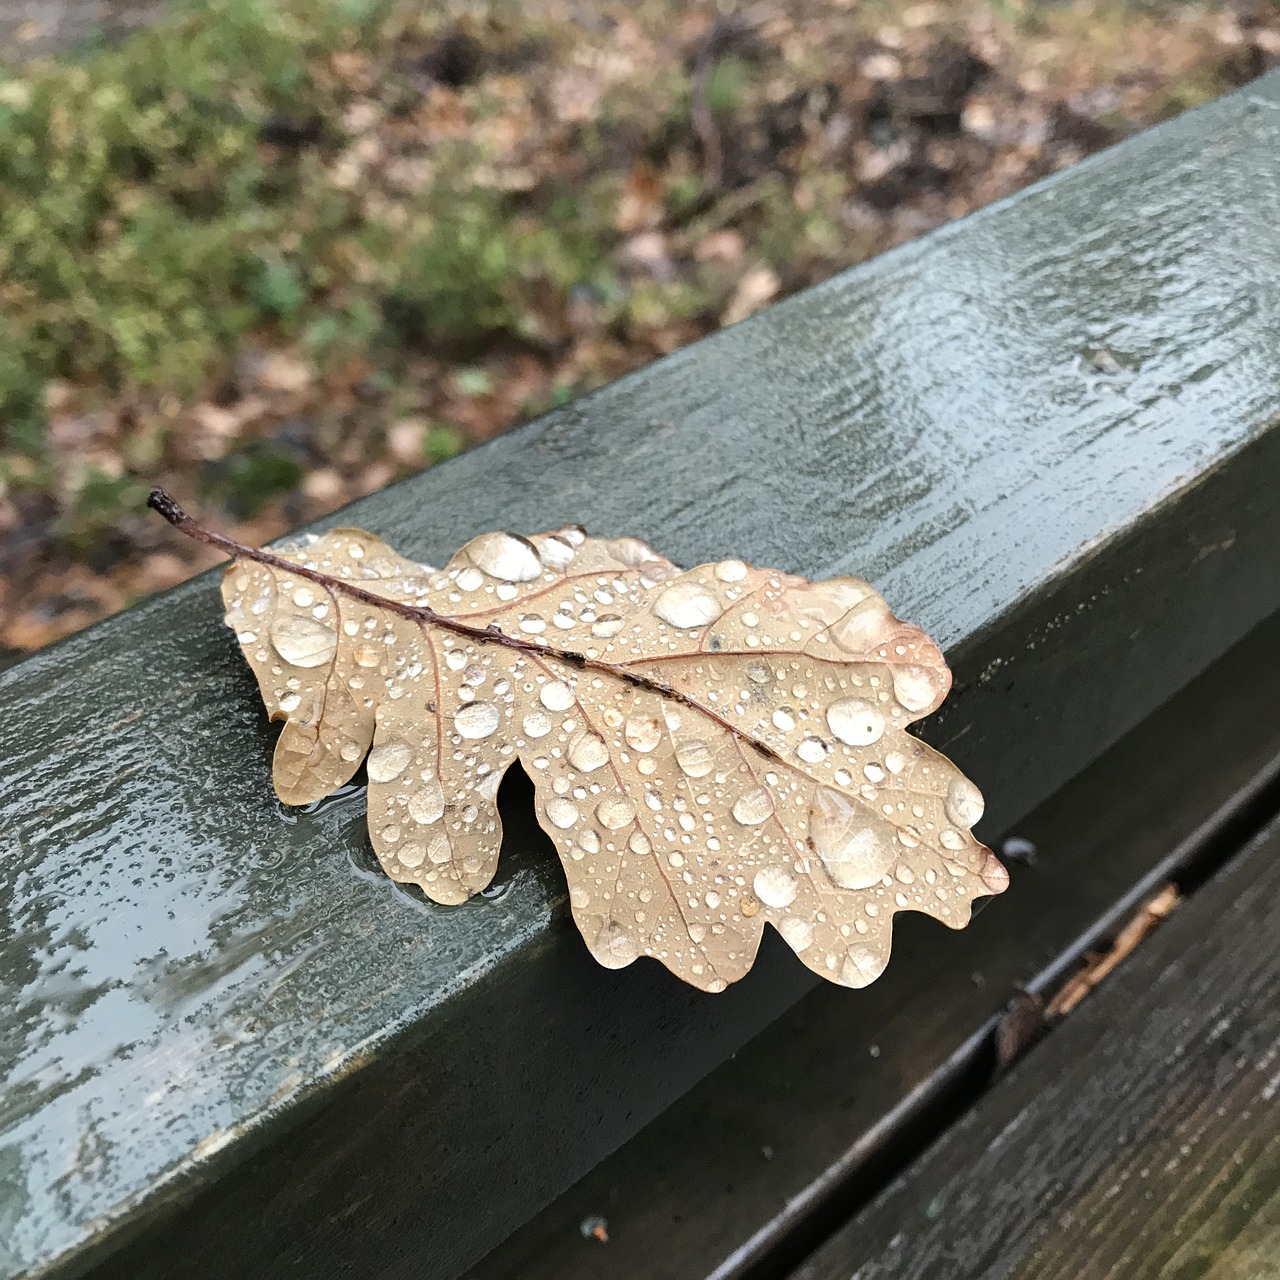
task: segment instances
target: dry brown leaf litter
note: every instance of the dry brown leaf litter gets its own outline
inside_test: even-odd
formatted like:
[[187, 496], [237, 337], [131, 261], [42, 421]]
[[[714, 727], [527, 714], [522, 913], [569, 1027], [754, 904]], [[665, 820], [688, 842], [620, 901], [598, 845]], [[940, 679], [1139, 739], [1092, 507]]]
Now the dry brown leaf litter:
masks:
[[502, 839], [496, 796], [505, 772], [517, 759], [534, 782], [538, 820], [561, 854], [574, 918], [596, 960], [613, 969], [650, 955], [695, 987], [717, 992], [748, 973], [768, 922], [815, 973], [842, 986], [865, 987], [887, 964], [895, 912], [919, 910], [956, 929], [968, 923], [974, 899], [1008, 887], [1006, 869], [969, 831], [983, 809], [981, 793], [951, 763], [905, 730], [942, 704], [951, 682], [942, 654], [922, 631], [895, 618], [870, 585], [849, 576], [816, 582], [729, 559], [683, 572], [638, 538], [593, 539], [574, 526], [527, 538], [499, 531], [472, 539], [439, 572], [406, 559], [370, 532], [346, 528], [274, 553], [241, 548], [203, 532], [159, 493], [152, 501], [172, 522], [237, 557], [223, 579], [226, 618], [256, 676], [270, 716], [285, 722], [274, 753], [275, 789], [286, 804], [310, 804], [345, 784], [366, 763], [370, 839], [386, 874], [444, 904], [460, 904], [493, 880]]
[[[557, 225], [547, 191], [567, 182], [597, 209], [589, 229], [609, 263], [615, 294], [606, 300], [593, 287], [537, 290], [520, 319], [521, 339], [495, 334], [469, 352], [362, 345], [340, 360], [318, 363], [268, 323], [193, 397], [57, 382], [47, 387], [48, 439], [59, 485], [31, 489], [18, 473], [0, 484], [0, 647], [28, 651], [204, 567], [198, 550], [175, 557], [138, 518], [125, 518], [77, 559], [58, 539], [59, 524], [81, 501], [81, 480], [92, 471], [118, 481], [156, 477], [184, 496], [207, 491], [221, 469], [260, 447], [289, 457], [303, 473], [297, 486], [250, 517], [227, 511], [240, 538], [261, 543], [423, 465], [424, 442], [443, 423], [467, 443], [487, 438], [552, 402], [603, 383], [769, 302], [1009, 192], [1164, 117], [1250, 79], [1280, 61], [1280, 10], [1274, 2], [1180, 5], [1156, 12], [1139, 5], [979, 3], [850, 6], [842, 0], [750, 5], [727, 17], [704, 5], [595, 3], [588, 23], [569, 5], [530, 5], [513, 25], [498, 6], [446, 3], [415, 24], [390, 25], [382, 45], [344, 49], [315, 72], [337, 95], [326, 144], [309, 152], [336, 189], [358, 191], [367, 225], [393, 228], [414, 217], [445, 146], [473, 142], [469, 160], [452, 159], [446, 180], [465, 190], [516, 192], [529, 225]], [[334, 314], [377, 268], [353, 249], [332, 289]], [[284, 127], [263, 143], [290, 164], [293, 146]]]
[[1105, 951], [1087, 951], [1077, 970], [1048, 997], [1027, 991], [1017, 992], [997, 1025], [995, 1039], [997, 1066], [1002, 1071], [1021, 1057], [1119, 968], [1170, 916], [1183, 902], [1181, 890], [1172, 882], [1164, 885], [1139, 906], [1134, 914], [1113, 938]]

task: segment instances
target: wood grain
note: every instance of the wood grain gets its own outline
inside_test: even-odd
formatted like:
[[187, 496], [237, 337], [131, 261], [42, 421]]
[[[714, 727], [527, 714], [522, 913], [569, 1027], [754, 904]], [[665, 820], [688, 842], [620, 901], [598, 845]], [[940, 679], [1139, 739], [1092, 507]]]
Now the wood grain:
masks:
[[[926, 1099], [958, 1085], [957, 1108], [989, 1083], [990, 1057], [974, 1053], [975, 1067], [956, 1082], [953, 1055], [962, 1055], [976, 1027], [999, 1016], [1016, 986], [1050, 991], [1078, 962], [1092, 924], [1108, 917], [1125, 918], [1170, 857], [1185, 865], [1211, 838], [1231, 839], [1213, 815], [1228, 811], [1280, 762], [1280, 722], [1257, 709], [1280, 704], [1280, 619], [1277, 614], [1015, 828], [1038, 849], [1034, 865], [1015, 864], [1010, 912], [984, 911], [954, 947], [939, 948], [937, 930], [926, 925], [901, 934], [895, 970], [855, 1004], [817, 989], [476, 1266], [466, 1280], [723, 1280], [778, 1273], [779, 1257], [797, 1258], [849, 1217], [849, 1199], [869, 1196], [906, 1157], [905, 1144], [918, 1138], [916, 1116], [934, 1137], [940, 1121], [926, 1116]], [[608, 1218], [609, 1247], [582, 1240], [577, 1225], [596, 1213]]]
[[1280, 822], [1183, 907], [1101, 988], [1030, 1054], [962, 1124], [795, 1274], [795, 1280], [873, 1280], [891, 1277], [1003, 1280], [1193, 1280], [1274, 1276], [1280, 1251], [1280, 954], [1275, 945], [1275, 921], [1280, 918]]
[[[566, 925], [563, 882], [514, 794], [498, 899], [435, 911], [395, 889], [370, 868], [358, 792], [304, 815], [281, 812], [267, 782], [271, 739], [206, 576], [0, 673], [0, 913], [0, 1152], [0, 1277], [51, 1267], [73, 1275], [145, 1230], [154, 1244], [145, 1274], [183, 1276], [361, 1266], [367, 1274], [455, 1275], [809, 990], [799, 966], [770, 951], [752, 977], [716, 999], [678, 991], [653, 966], [598, 972]], [[533, 531], [579, 520], [597, 533], [646, 535], [681, 564], [733, 555], [815, 576], [858, 570], [948, 648], [960, 686], [926, 735], [982, 783], [997, 830], [1026, 813], [1280, 604], [1280, 533], [1268, 481], [1280, 468], [1280, 78], [1271, 77], [727, 331], [451, 463], [355, 505], [327, 522], [366, 525], [417, 559], [434, 561], [491, 526]], [[1088, 354], [1103, 345], [1123, 372], [1099, 374]]]

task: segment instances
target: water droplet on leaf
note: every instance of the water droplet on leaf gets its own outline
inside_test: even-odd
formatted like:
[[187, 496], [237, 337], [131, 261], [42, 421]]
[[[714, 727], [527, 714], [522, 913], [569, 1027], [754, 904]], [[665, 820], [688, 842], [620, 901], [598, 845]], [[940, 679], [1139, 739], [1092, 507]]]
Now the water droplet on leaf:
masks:
[[834, 702], [827, 708], [826, 717], [831, 732], [843, 743], [854, 746], [863, 746], [875, 743], [883, 736], [885, 725], [884, 715], [870, 702], [860, 698], [846, 698]]
[[309, 617], [293, 614], [286, 614], [275, 619], [270, 628], [270, 639], [279, 656], [285, 661], [299, 668], [313, 668], [327, 664], [334, 658], [337, 649], [338, 637], [333, 629]]
[[462, 550], [478, 567], [491, 577], [510, 583], [533, 582], [541, 575], [542, 565], [535, 548], [527, 539], [506, 532], [493, 532], [474, 539]]
[[501, 723], [501, 714], [498, 707], [492, 703], [480, 701], [465, 705], [454, 715], [454, 726], [459, 735], [465, 739], [479, 739], [487, 737], [494, 733]]
[[712, 623], [721, 616], [723, 609], [718, 599], [708, 588], [697, 582], [682, 580], [674, 583], [665, 589], [653, 606], [655, 614], [670, 625], [679, 629], [694, 629]]
[[810, 837], [821, 860], [832, 880], [841, 887], [855, 889], [874, 886], [892, 866], [897, 856], [895, 843], [883, 824], [872, 820], [864, 809], [842, 794], [828, 788], [818, 788], [810, 814]]
[[756, 896], [767, 906], [777, 908], [784, 908], [794, 901], [798, 892], [798, 883], [795, 876], [784, 867], [769, 866], [760, 869], [754, 877], [753, 888]]
[[411, 749], [406, 743], [397, 741], [377, 744], [369, 754], [366, 766], [369, 777], [373, 782], [384, 783], [392, 781], [400, 775], [408, 765], [412, 757]]

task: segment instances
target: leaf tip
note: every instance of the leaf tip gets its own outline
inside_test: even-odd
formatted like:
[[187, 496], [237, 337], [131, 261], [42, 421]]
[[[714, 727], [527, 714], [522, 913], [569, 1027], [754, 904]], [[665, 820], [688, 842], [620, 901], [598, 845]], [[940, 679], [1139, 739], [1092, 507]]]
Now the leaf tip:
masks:
[[983, 883], [992, 895], [997, 895], [1004, 892], [1010, 885], [1010, 877], [1007, 869], [993, 854], [988, 851], [985, 861], [979, 873]]

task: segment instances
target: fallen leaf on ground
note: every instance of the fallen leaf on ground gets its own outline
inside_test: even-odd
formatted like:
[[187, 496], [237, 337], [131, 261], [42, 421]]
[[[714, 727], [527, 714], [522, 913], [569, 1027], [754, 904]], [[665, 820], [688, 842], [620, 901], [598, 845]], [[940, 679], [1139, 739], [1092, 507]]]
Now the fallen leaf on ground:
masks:
[[1167, 884], [1140, 906], [1135, 915], [1123, 928], [1105, 953], [1088, 955], [1080, 971], [1067, 980], [1045, 1007], [1045, 1016], [1051, 1018], [1069, 1013], [1097, 986], [1117, 968], [1177, 907], [1181, 899], [1177, 885]]
[[496, 798], [504, 773], [518, 759], [534, 782], [538, 820], [557, 847], [567, 876], [572, 914], [597, 961], [616, 969], [648, 954], [698, 988], [717, 992], [749, 972], [767, 921], [816, 974], [849, 987], [865, 987], [887, 964], [894, 913], [914, 909], [959, 929], [969, 921], [973, 899], [1008, 887], [1006, 869], [969, 831], [982, 812], [982, 795], [952, 764], [905, 730], [942, 703], [951, 681], [941, 654], [924, 632], [895, 618], [873, 588], [850, 576], [815, 582], [730, 559], [682, 571], [640, 539], [590, 539], [576, 526], [528, 537], [493, 531], [471, 540], [439, 571], [409, 561], [372, 533], [350, 528], [271, 552], [246, 547], [199, 528], [162, 493], [150, 500], [176, 527], [236, 557], [222, 583], [227, 614], [273, 718], [286, 721], [273, 757], [275, 786], [282, 801], [301, 806], [328, 795], [368, 764], [368, 830], [386, 874], [444, 904], [461, 903], [491, 884], [502, 838]]
[[745, 272], [721, 318], [721, 324], [728, 325], [737, 323], [755, 313], [775, 297], [781, 287], [779, 276], [767, 265], [758, 265]]

